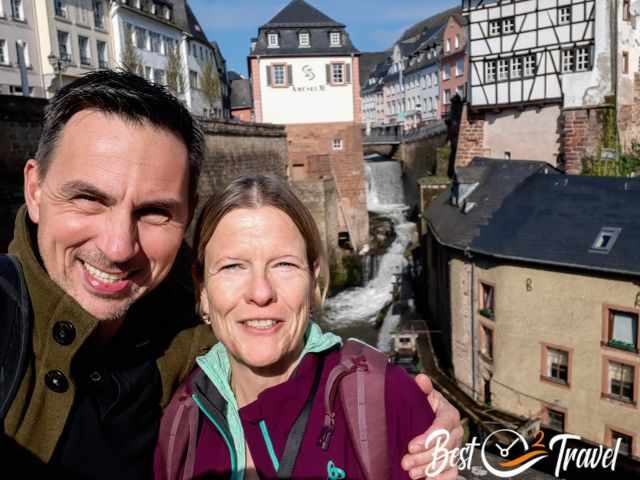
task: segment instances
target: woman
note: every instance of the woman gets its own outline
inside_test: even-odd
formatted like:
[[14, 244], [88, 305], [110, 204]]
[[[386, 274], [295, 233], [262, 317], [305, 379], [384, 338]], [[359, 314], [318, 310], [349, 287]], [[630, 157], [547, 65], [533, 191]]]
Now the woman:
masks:
[[[361, 389], [376, 383], [375, 364], [382, 356], [367, 349], [366, 355], [347, 356], [343, 350], [355, 348], [353, 343], [343, 347], [338, 336], [322, 332], [311, 320], [313, 308], [318, 308], [327, 288], [327, 269], [320, 237], [311, 214], [282, 179], [269, 176], [239, 178], [205, 205], [196, 229], [194, 278], [201, 293], [199, 307], [205, 322], [210, 324], [219, 343], [198, 360], [198, 366], [174, 397], [163, 418], [155, 461], [156, 478], [213, 478], [252, 479], [261, 478], [350, 479], [367, 478], [366, 471], [386, 454], [388, 472], [375, 478], [409, 479], [399, 464], [410, 440], [430, 427], [434, 415], [416, 384], [404, 371], [383, 361], [382, 388], [385, 397], [381, 409], [369, 408], [368, 415], [384, 412], [385, 450], [374, 454], [363, 449], [349, 423], [365, 411], [343, 394], [338, 401], [333, 388], [349, 389], [348, 373], [360, 371]], [[354, 368], [340, 366], [350, 358]], [[371, 372], [367, 371], [367, 361], [371, 361]]]

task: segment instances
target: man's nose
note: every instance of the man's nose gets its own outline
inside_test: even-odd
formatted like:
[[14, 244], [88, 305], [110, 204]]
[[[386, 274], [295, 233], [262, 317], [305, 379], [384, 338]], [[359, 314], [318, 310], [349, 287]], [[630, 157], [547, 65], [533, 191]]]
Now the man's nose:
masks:
[[250, 285], [247, 291], [247, 300], [249, 303], [253, 303], [259, 306], [265, 306], [275, 301], [276, 297], [276, 292], [271, 280], [266, 272], [257, 269], [252, 272]]
[[139, 251], [140, 247], [137, 223], [129, 212], [125, 212], [111, 211], [105, 222], [104, 229], [101, 236], [100, 249], [111, 262], [116, 263], [123, 263], [134, 257]]

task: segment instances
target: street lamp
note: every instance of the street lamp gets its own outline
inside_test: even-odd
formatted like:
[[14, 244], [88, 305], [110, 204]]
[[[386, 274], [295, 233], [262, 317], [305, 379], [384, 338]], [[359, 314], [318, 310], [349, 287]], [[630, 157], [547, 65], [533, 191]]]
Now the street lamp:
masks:
[[62, 73], [68, 68], [69, 64], [69, 60], [66, 58], [60, 58], [53, 53], [51, 53], [47, 58], [54, 71], [58, 76], [58, 89], [62, 88]]

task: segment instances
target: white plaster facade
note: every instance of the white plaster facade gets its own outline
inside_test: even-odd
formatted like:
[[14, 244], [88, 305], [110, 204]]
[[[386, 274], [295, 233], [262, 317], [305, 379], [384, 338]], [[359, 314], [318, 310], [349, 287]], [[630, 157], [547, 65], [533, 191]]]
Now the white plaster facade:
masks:
[[[260, 85], [262, 108], [262, 117], [260, 121], [279, 124], [293, 124], [351, 122], [357, 121], [354, 102], [354, 87], [352, 61], [354, 57], [270, 57], [258, 60], [258, 67], [260, 71]], [[327, 65], [343, 63], [345, 66], [345, 82], [341, 84], [332, 84], [327, 77]], [[292, 77], [286, 80], [286, 86], [275, 86], [273, 80], [273, 68], [279, 65], [285, 65], [285, 77], [289, 71]], [[347, 70], [352, 73], [346, 75]]]

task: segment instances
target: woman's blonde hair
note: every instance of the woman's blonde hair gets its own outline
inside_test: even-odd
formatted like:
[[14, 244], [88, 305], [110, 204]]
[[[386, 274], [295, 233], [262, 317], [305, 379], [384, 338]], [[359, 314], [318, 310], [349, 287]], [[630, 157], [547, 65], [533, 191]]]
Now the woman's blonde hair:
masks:
[[199, 293], [203, 286], [204, 280], [205, 249], [219, 223], [226, 214], [234, 210], [267, 207], [274, 207], [285, 213], [297, 227], [305, 241], [307, 261], [312, 277], [315, 265], [319, 265], [320, 275], [315, 284], [314, 300], [316, 308], [320, 308], [328, 291], [328, 267], [324, 250], [318, 228], [310, 211], [295, 194], [285, 180], [275, 175], [240, 176], [234, 180], [222, 191], [210, 197], [205, 204], [198, 218], [194, 237], [195, 261], [193, 269], [193, 275], [198, 294], [195, 298], [199, 299]]

